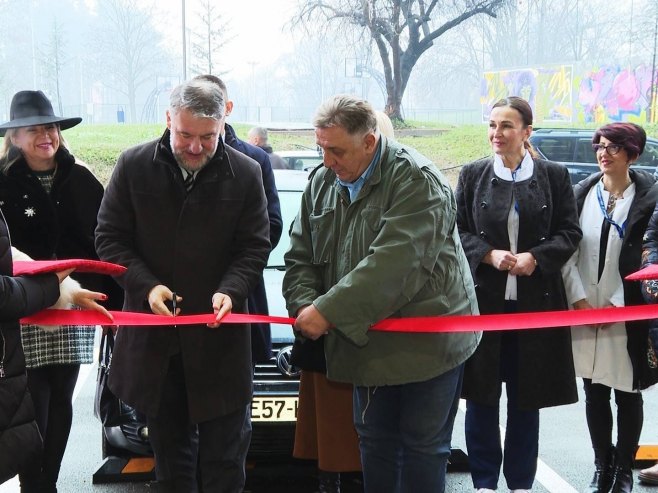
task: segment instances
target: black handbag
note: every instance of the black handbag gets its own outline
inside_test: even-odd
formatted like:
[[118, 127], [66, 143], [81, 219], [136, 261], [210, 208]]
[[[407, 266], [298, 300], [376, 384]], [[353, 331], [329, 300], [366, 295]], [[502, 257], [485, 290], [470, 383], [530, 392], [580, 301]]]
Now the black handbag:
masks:
[[324, 335], [316, 340], [307, 339], [300, 335], [296, 335], [291, 352], [291, 364], [300, 369], [324, 373], [326, 373], [326, 362], [324, 350]]
[[134, 413], [133, 409], [121, 401], [108, 387], [108, 383], [111, 367], [112, 354], [114, 345], [114, 334], [110, 328], [102, 334], [99, 351], [98, 370], [96, 384], [96, 390], [94, 402], [94, 414], [102, 423], [106, 427], [120, 426], [131, 421]]

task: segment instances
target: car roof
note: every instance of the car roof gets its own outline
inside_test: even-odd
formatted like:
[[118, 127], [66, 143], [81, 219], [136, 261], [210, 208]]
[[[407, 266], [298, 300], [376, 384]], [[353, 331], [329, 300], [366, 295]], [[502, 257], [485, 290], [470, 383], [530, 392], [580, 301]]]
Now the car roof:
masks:
[[275, 151], [279, 156], [284, 157], [321, 157], [320, 151], [314, 150], [288, 150], [286, 151]]
[[309, 178], [309, 172], [302, 170], [293, 170], [273, 169], [276, 186], [278, 191], [303, 191], [305, 188]]
[[[538, 128], [533, 128], [533, 132], [531, 135], [530, 140], [535, 135], [571, 136], [592, 137], [597, 129], [569, 128], [560, 128], [540, 127]], [[658, 144], [658, 139], [647, 136], [647, 142]]]
[[595, 129], [590, 129], [568, 128], [555, 128], [541, 127], [533, 128], [533, 133], [542, 133], [561, 134], [565, 135], [582, 134], [587, 134], [592, 135], [595, 131]]

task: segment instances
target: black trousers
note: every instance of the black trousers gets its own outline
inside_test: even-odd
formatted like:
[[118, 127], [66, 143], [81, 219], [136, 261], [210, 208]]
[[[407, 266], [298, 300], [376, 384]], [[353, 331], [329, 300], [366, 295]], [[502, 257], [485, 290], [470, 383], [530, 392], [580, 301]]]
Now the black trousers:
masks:
[[[617, 437], [616, 450], [617, 460], [624, 466], [630, 466], [637, 450], [643, 423], [643, 400], [640, 392], [626, 392], [614, 389], [615, 400], [617, 407]], [[594, 453], [607, 453], [612, 444], [613, 417], [610, 400], [612, 389], [604, 384], [593, 384], [591, 379], [583, 379], [584, 388], [586, 399], [586, 416]]]
[[150, 441], [154, 451], [158, 484], [158, 491], [181, 493], [194, 493], [200, 491], [207, 493], [242, 493], [245, 483], [245, 461], [251, 437], [251, 424], [249, 412], [250, 403], [238, 411], [202, 423], [194, 423], [190, 420], [182, 359], [180, 355], [174, 355], [171, 359], [163, 390], [163, 396], [159, 407], [158, 416], [146, 416]]
[[42, 436], [44, 444], [43, 454], [40, 462], [31, 464], [27, 470], [19, 475], [22, 493], [36, 492], [43, 493], [52, 493], [56, 491], [56, 485], [71, 428], [73, 412], [72, 399], [80, 368], [78, 364], [71, 365], [51, 365], [27, 370], [28, 386], [34, 406], [37, 425]]

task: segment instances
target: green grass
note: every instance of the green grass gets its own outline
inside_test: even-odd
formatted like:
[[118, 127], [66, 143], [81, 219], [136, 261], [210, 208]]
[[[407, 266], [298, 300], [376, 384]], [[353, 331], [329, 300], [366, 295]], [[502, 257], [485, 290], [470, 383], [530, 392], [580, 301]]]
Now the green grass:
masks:
[[[487, 129], [484, 124], [476, 125], [449, 126], [436, 123], [407, 122], [408, 127], [396, 130], [398, 141], [413, 147], [433, 161], [448, 177], [451, 183], [455, 183], [460, 166], [491, 153], [487, 137]], [[89, 165], [102, 183], [106, 184], [119, 155], [124, 150], [137, 144], [159, 138], [165, 127], [159, 124], [141, 125], [114, 125], [81, 125], [65, 131], [64, 134], [74, 155]], [[315, 148], [315, 137], [313, 131], [291, 132], [276, 132], [270, 131], [270, 142], [275, 150], [286, 150], [302, 148]], [[245, 139], [249, 126], [238, 124], [233, 126], [240, 138]], [[658, 138], [658, 125], [644, 125], [648, 135]], [[414, 130], [419, 130], [418, 135], [414, 135]]]
[[142, 142], [152, 140], [159, 137], [163, 131], [162, 125], [115, 125], [79, 125], [63, 132], [71, 151], [76, 158], [88, 164], [102, 183], [106, 185], [119, 155], [122, 151]]

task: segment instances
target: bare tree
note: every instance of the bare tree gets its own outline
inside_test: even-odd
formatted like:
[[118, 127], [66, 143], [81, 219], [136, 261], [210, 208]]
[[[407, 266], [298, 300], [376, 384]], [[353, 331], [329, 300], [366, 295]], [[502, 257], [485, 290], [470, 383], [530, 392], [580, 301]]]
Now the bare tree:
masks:
[[46, 77], [46, 82], [50, 87], [51, 91], [54, 92], [58, 107], [59, 115], [64, 115], [60, 87], [61, 77], [64, 67], [67, 62], [65, 52], [66, 45], [63, 26], [54, 18], [52, 28], [49, 38], [44, 50], [40, 52], [40, 62], [44, 70], [44, 74]]
[[[571, 63], [583, 61], [598, 62], [616, 57], [618, 49], [624, 44], [623, 38], [626, 34], [617, 28], [619, 12], [612, 12], [606, 0], [520, 0], [514, 3], [507, 3], [499, 10], [497, 22], [485, 22], [482, 26], [482, 34], [492, 68], [526, 67], [560, 63]], [[594, 16], [589, 12], [597, 12]]]
[[152, 79], [160, 60], [163, 59], [158, 47], [162, 38], [152, 25], [153, 7], [145, 7], [143, 2], [136, 0], [101, 0], [100, 7], [102, 24], [95, 36], [98, 42], [98, 53], [102, 53], [103, 60], [99, 60], [98, 67], [104, 72], [103, 79], [104, 84], [126, 95], [128, 99], [131, 121], [137, 121], [136, 101], [138, 89], [146, 82]]
[[297, 20], [307, 23], [313, 20], [329, 23], [335, 22], [353, 26], [366, 32], [375, 44], [381, 60], [386, 83], [387, 99], [385, 111], [393, 118], [402, 120], [401, 102], [408, 82], [414, 68], [420, 57], [433, 45], [434, 41], [448, 31], [476, 15], [483, 14], [495, 17], [497, 8], [507, 0], [457, 0], [451, 1], [429, 0], [305, 0]]
[[194, 68], [196, 73], [202, 73], [215, 74], [219, 73], [219, 63], [221, 50], [235, 37], [230, 35], [230, 21], [225, 19], [219, 11], [217, 3], [211, 0], [202, 0], [200, 3], [200, 10], [198, 17], [201, 29], [194, 33], [195, 39], [192, 45], [193, 53], [197, 60], [197, 64]]

